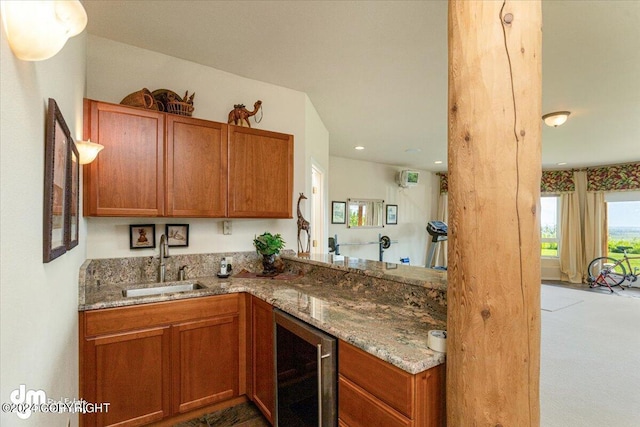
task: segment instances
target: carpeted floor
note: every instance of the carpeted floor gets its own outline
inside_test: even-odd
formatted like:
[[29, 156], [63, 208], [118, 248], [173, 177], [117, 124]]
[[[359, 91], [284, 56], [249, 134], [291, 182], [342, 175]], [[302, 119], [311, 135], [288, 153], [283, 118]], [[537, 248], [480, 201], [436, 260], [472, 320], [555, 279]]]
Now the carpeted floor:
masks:
[[564, 288], [588, 291], [589, 292], [623, 297], [640, 298], [640, 282], [633, 283], [633, 286], [628, 286], [625, 282], [624, 287], [616, 286], [612, 288], [613, 293], [606, 287], [599, 287], [591, 288], [586, 284], [575, 284], [566, 282], [554, 281], [543, 281], [542, 284], [547, 285], [559, 286]]
[[[541, 427], [635, 427], [640, 425], [640, 324], [640, 300], [636, 296], [638, 289], [617, 290], [613, 295], [608, 290], [583, 288], [574, 290], [567, 286], [543, 286], [543, 292], [550, 298], [581, 300], [583, 301], [555, 311], [542, 311], [541, 364], [540, 388], [541, 404]], [[619, 298], [619, 296], [629, 296], [632, 298]]]

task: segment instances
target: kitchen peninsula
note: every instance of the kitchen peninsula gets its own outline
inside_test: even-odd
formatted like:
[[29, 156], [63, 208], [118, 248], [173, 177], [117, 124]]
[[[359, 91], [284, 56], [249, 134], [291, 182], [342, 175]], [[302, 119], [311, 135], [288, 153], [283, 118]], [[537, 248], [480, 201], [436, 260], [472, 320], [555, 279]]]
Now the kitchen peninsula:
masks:
[[[157, 259], [151, 257], [86, 260], [80, 271], [81, 388], [85, 399], [98, 397], [101, 379], [108, 372], [96, 370], [102, 349], [104, 357], [132, 357], [135, 349], [115, 349], [109, 354], [108, 347], [125, 335], [131, 344], [141, 336], [148, 338], [148, 346], [141, 345], [140, 351], [159, 352], [156, 362], [159, 370], [171, 370], [171, 378], [157, 378], [158, 394], [156, 407], [152, 404], [139, 414], [132, 408], [123, 410], [126, 419], [155, 421], [216, 403], [231, 401], [245, 395], [256, 403], [268, 419], [272, 420], [273, 404], [269, 391], [260, 399], [256, 376], [256, 359], [263, 359], [262, 350], [272, 354], [264, 360], [273, 360], [272, 349], [255, 344], [268, 321], [256, 322], [253, 316], [260, 313], [259, 308], [267, 307], [267, 317], [273, 308], [279, 309], [339, 339], [340, 374], [339, 414], [343, 425], [367, 425], [366, 416], [389, 420], [387, 425], [435, 426], [444, 423], [444, 355], [427, 348], [427, 332], [431, 329], [445, 329], [446, 311], [446, 273], [437, 270], [328, 255], [299, 258], [292, 254], [283, 255], [287, 268], [282, 278], [241, 278], [241, 271], [260, 271], [260, 262], [253, 251], [229, 254], [178, 255], [168, 259], [167, 276], [172, 278], [180, 265], [189, 265], [189, 281], [201, 287], [193, 291], [124, 298], [122, 290], [157, 286], [155, 275]], [[211, 361], [223, 360], [228, 377], [219, 379], [225, 386], [216, 392], [197, 396], [196, 390], [187, 390], [191, 373], [185, 373], [178, 360], [195, 354], [193, 349], [189, 350], [190, 339], [206, 342], [220, 340], [226, 344], [215, 348], [209, 356]], [[233, 257], [234, 276], [221, 280], [214, 274], [222, 256]], [[386, 382], [378, 385], [371, 381], [371, 368]], [[195, 336], [189, 334], [206, 327], [210, 332]], [[227, 348], [231, 351], [216, 357], [216, 352]], [[388, 372], [391, 379], [384, 379], [383, 372]], [[195, 369], [197, 362], [189, 364], [189, 369]], [[183, 309], [173, 310], [183, 304]]]

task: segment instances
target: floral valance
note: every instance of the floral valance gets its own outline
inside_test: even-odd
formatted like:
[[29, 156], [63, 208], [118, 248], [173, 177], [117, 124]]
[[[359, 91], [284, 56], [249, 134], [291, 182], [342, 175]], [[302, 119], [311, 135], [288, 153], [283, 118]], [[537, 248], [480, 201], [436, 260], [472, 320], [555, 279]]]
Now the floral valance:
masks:
[[575, 185], [573, 177], [573, 171], [569, 170], [555, 170], [551, 171], [542, 171], [542, 176], [540, 189], [541, 193], [552, 193], [575, 192]]
[[446, 193], [448, 193], [448, 174], [446, 173], [436, 173], [439, 177], [439, 181], [440, 191], [441, 194]]
[[640, 190], [640, 162], [638, 163], [590, 168], [587, 169], [587, 191], [617, 191]]
[[[571, 192], [575, 191], [575, 185], [573, 179], [573, 172], [569, 170], [563, 171], [543, 171], [540, 191], [543, 193], [552, 193]], [[440, 180], [440, 193], [448, 193], [448, 175], [445, 173], [438, 173]]]
[[[628, 164], [587, 168], [587, 191], [617, 191], [640, 190], [640, 162]], [[540, 189], [541, 193], [554, 193], [575, 192], [574, 170], [552, 170], [550, 171], [542, 171], [542, 176]], [[438, 173], [440, 180], [440, 193], [448, 193], [448, 177], [447, 173]]]

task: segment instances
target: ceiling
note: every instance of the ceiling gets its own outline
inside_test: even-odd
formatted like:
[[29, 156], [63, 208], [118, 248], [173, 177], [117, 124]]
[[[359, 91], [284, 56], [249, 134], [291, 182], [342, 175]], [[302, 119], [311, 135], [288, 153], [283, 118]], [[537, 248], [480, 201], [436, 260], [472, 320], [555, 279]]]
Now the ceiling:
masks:
[[[105, 1], [83, 0], [89, 18], [88, 33], [195, 62], [235, 74], [307, 93], [330, 133], [330, 155], [435, 171], [447, 170], [447, 1], [422, 1]], [[557, 129], [543, 126], [542, 143], [543, 169], [558, 169], [640, 161], [640, 1], [550, 1], [543, 1], [543, 113], [566, 109], [572, 113], [567, 123]], [[353, 150], [356, 145], [365, 146], [363, 151]]]

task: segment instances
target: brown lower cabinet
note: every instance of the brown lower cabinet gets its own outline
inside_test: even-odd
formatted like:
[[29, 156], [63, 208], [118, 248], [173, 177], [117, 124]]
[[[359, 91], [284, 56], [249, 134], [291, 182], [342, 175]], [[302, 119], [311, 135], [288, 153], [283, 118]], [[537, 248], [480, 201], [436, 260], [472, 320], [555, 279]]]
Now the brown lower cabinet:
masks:
[[440, 365], [415, 375], [408, 373], [341, 340], [338, 347], [339, 361], [339, 425], [345, 427], [440, 427], [446, 425], [445, 390], [445, 365]]
[[183, 300], [80, 312], [80, 396], [88, 402], [110, 403], [108, 412], [81, 415], [81, 424], [85, 426], [134, 426], [146, 424], [245, 394], [246, 353], [242, 349], [246, 348], [246, 313], [243, 298], [240, 293]]
[[253, 401], [270, 423], [273, 424], [275, 408], [274, 359], [274, 331], [273, 308], [271, 305], [253, 296], [251, 297], [252, 337], [252, 389], [251, 396]]
[[[90, 403], [110, 403], [108, 412], [81, 414], [80, 419], [81, 426], [138, 426], [162, 421], [166, 423], [183, 414], [226, 402], [248, 398], [252, 400], [268, 420], [273, 423], [275, 408], [273, 306], [249, 294], [229, 294], [183, 300], [80, 312], [80, 396]], [[445, 364], [414, 375], [410, 374], [341, 340], [338, 345], [339, 367], [339, 426], [347, 427], [440, 427], [445, 425]]]
[[238, 314], [228, 316], [219, 316], [191, 322], [186, 322], [172, 326], [172, 361], [174, 413], [182, 413], [238, 396], [238, 367], [239, 333]]

